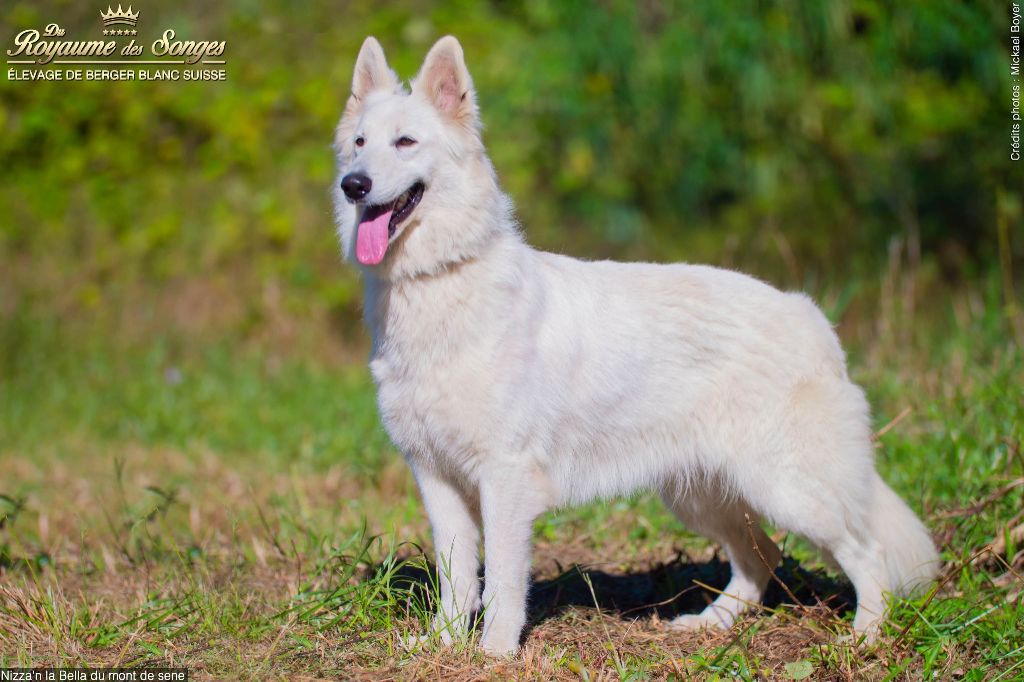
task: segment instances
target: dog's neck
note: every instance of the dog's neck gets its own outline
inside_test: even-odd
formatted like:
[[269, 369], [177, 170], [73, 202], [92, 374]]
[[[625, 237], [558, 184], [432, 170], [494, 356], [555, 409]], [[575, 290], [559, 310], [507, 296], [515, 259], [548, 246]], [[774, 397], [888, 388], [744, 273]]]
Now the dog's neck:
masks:
[[[428, 238], [415, 243], [411, 238], [395, 244], [394, 262], [381, 271], [366, 270], [364, 274], [364, 315], [373, 339], [373, 356], [436, 353], [440, 355], [452, 350], [455, 343], [472, 342], [471, 326], [482, 316], [500, 314], [507, 296], [515, 296], [526, 260], [531, 251], [524, 243], [511, 213], [511, 202], [494, 183], [494, 192], [482, 199], [495, 204], [472, 206], [460, 214], [460, 228], [454, 232], [464, 238], [458, 246], [435, 244], [429, 239], [430, 223], [424, 222], [415, 227]], [[435, 248], [446, 255], [442, 260], [431, 251]], [[411, 254], [405, 251], [411, 247], [419, 250]]]

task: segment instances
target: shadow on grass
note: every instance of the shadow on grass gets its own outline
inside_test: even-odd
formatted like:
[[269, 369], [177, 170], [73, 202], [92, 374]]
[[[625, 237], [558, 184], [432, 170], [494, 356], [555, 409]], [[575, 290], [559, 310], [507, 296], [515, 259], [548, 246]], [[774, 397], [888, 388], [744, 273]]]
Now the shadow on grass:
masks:
[[[570, 606], [598, 607], [604, 612], [630, 619], [648, 617], [656, 614], [663, 619], [670, 619], [681, 614], [698, 613], [718, 595], [714, 590], [723, 590], [730, 577], [729, 564], [716, 557], [707, 562], [691, 563], [678, 556], [675, 560], [646, 569], [615, 574], [574, 565], [554, 578], [535, 582], [531, 588], [529, 622], [534, 625], [556, 616]], [[792, 596], [775, 580], [771, 581], [762, 604], [769, 608], [793, 603], [793, 596], [801, 605], [810, 606], [825, 604], [840, 617], [855, 605], [854, 593], [849, 583], [838, 581], [823, 570], [806, 570], [788, 556], [774, 572]]]
[[[681, 614], [698, 613], [727, 585], [730, 575], [729, 564], [716, 557], [706, 562], [692, 563], [679, 554], [674, 560], [641, 570], [612, 573], [575, 564], [552, 578], [534, 581], [530, 591], [527, 631], [573, 607], [598, 607], [602, 612], [626, 619], [649, 618], [655, 614], [666, 620]], [[821, 569], [808, 570], [786, 556], [775, 572], [777, 579], [770, 582], [763, 603], [768, 608], [794, 604], [794, 596], [799, 605], [812, 607], [824, 604], [840, 618], [855, 607], [855, 594], [850, 583], [835, 578]], [[428, 609], [432, 609], [433, 591], [437, 577], [435, 564], [419, 559], [399, 566], [393, 577], [393, 584], [406, 589]]]

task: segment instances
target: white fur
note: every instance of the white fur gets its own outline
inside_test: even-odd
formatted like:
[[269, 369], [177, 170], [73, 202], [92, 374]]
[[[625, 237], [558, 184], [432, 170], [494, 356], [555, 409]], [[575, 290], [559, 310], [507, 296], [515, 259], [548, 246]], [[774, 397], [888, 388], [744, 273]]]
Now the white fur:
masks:
[[[724, 546], [734, 574], [723, 595], [700, 614], [679, 617], [675, 627], [730, 626], [738, 613], [760, 600], [780, 551], [759, 528], [759, 518], [805, 536], [835, 560], [851, 578], [859, 597], [854, 629], [872, 637], [885, 610], [884, 592], [903, 592], [932, 580], [938, 559], [925, 527], [875, 472], [868, 406], [862, 392], [847, 376], [844, 354], [828, 321], [804, 294], [784, 293], [743, 274], [704, 266], [588, 262], [534, 250], [524, 243], [483, 148], [472, 85], [457, 41], [449, 36], [436, 43], [408, 94], [386, 66], [380, 44], [368, 37], [357, 63], [353, 94], [336, 135], [340, 176], [358, 169], [373, 180], [372, 204], [394, 199], [417, 179], [427, 184], [421, 203], [395, 234], [382, 264], [361, 268], [365, 284], [365, 315], [374, 342], [370, 363], [384, 425], [414, 471], [431, 522], [441, 577], [441, 606], [434, 625], [445, 640], [465, 632], [469, 613], [484, 607], [483, 648], [495, 654], [516, 651], [524, 622], [533, 521], [547, 509], [647, 490], [657, 491], [685, 524]], [[336, 208], [343, 253], [352, 259], [359, 208], [337, 193]], [[481, 600], [478, 578], [480, 531], [484, 537], [485, 583]], [[412, 149], [399, 149], [388, 142], [401, 133], [419, 141]], [[358, 133], [367, 141], [358, 152], [351, 142]]]

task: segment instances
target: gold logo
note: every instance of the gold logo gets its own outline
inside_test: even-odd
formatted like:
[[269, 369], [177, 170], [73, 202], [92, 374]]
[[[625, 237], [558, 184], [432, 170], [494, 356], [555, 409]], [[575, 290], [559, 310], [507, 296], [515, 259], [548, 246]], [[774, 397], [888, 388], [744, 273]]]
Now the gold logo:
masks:
[[[167, 28], [148, 45], [136, 42], [138, 20], [141, 12], [130, 5], [125, 10], [120, 3], [115, 11], [111, 5], [99, 12], [103, 27], [103, 40], [77, 40], [66, 36], [67, 31], [57, 23], [49, 23], [42, 30], [27, 28], [14, 35], [13, 47], [6, 50], [8, 66], [20, 65], [24, 68], [8, 68], [7, 76], [8, 81], [65, 80], [226, 80], [225, 58], [226, 41], [181, 38], [173, 28]], [[110, 38], [129, 37], [126, 43]]]
[[130, 26], [135, 26], [139, 16], [139, 12], [132, 13], [132, 8], [130, 4], [126, 11], [122, 9], [120, 3], [115, 13], [108, 4], [107, 12], [100, 12], [104, 26], [108, 26], [118, 24], [122, 24]]

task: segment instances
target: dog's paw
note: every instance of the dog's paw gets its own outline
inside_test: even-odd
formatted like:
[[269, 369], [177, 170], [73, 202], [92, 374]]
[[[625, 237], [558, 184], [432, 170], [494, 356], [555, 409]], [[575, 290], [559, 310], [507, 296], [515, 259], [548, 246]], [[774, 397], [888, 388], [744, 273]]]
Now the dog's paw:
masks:
[[517, 653], [519, 646], [519, 633], [510, 629], [505, 632], [495, 629], [484, 633], [480, 641], [479, 645], [483, 652], [489, 656], [496, 657], [509, 657], [513, 656]]
[[693, 631], [705, 629], [714, 629], [719, 630], [727, 627], [720, 617], [714, 614], [700, 613], [702, 614], [687, 614], [681, 615], [670, 621], [667, 625], [670, 630], [687, 631]]
[[407, 635], [401, 638], [400, 642], [402, 648], [409, 652], [414, 652], [420, 650], [429, 640], [431, 636], [424, 634], [422, 635]]
[[853, 647], [872, 647], [877, 643], [881, 633], [881, 629], [877, 623], [873, 623], [871, 626], [862, 630], [854, 629], [846, 633], [839, 635], [836, 640], [838, 644]]
[[456, 641], [448, 629], [435, 629], [425, 634], [417, 635], [409, 635], [403, 638], [402, 644], [406, 650], [411, 652], [419, 650], [423, 648], [432, 642], [437, 643], [445, 647], [450, 646]]
[[858, 608], [856, 615], [853, 622], [853, 634], [850, 639], [850, 643], [855, 643], [859, 646], [869, 646], [873, 645], [877, 642], [882, 631], [883, 618], [862, 608]]
[[488, 623], [485, 617], [484, 629], [479, 644], [480, 648], [489, 656], [498, 657], [509, 657], [514, 655], [518, 652], [520, 639], [523, 628], [523, 619], [499, 617], [502, 615], [492, 611], [492, 618]]
[[419, 650], [429, 643], [439, 644], [444, 647], [449, 647], [456, 643], [467, 639], [468, 625], [468, 619], [463, 617], [453, 621], [440, 613], [433, 618], [428, 632], [421, 635], [411, 635], [404, 638], [403, 644], [408, 651]]
[[512, 658], [518, 651], [518, 642], [504, 642], [490, 641], [485, 638], [480, 643], [480, 648], [486, 655], [496, 658]]

